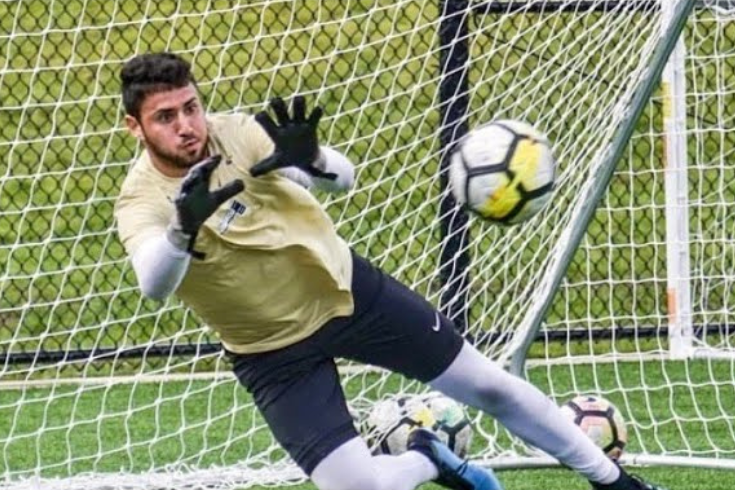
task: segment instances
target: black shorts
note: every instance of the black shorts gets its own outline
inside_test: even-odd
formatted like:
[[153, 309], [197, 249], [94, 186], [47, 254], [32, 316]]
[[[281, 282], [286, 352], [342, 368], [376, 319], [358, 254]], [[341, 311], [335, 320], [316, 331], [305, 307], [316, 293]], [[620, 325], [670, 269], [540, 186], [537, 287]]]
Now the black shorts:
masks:
[[309, 475], [321, 460], [346, 441], [358, 435], [348, 410], [333, 358], [343, 358], [381, 367], [424, 382], [433, 380], [449, 366], [461, 349], [463, 339], [456, 331], [453, 323], [419, 295], [353, 253], [354, 272], [352, 284], [355, 307], [354, 315], [332, 319], [310, 337], [285, 348], [269, 352], [234, 356], [234, 371], [241, 384], [253, 395], [256, 404], [266, 420], [275, 437], [304, 471]]

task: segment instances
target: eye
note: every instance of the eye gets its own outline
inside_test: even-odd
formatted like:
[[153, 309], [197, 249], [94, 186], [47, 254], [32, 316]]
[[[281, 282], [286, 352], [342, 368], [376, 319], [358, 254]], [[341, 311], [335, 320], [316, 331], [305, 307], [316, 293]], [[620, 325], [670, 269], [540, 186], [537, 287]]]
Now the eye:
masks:
[[192, 115], [197, 113], [200, 107], [196, 104], [190, 104], [192, 105], [187, 105], [184, 110], [186, 115]]
[[173, 113], [166, 111], [167, 112], [162, 112], [156, 115], [156, 116], [155, 120], [160, 123], [167, 124], [173, 121], [174, 118]]

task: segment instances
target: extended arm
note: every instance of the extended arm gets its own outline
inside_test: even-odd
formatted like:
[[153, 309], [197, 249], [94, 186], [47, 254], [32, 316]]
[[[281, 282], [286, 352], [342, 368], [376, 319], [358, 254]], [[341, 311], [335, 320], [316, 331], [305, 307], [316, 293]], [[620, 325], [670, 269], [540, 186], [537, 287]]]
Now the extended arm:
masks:
[[316, 107], [307, 117], [306, 104], [303, 96], [295, 96], [292, 105], [292, 115], [289, 114], [286, 104], [281, 98], [275, 98], [269, 104], [276, 116], [275, 122], [265, 110], [255, 115], [255, 119], [262, 127], [274, 144], [273, 153], [252, 167], [250, 171], [253, 177], [258, 177], [277, 170], [283, 175], [308, 188], [314, 186], [320, 189], [332, 192], [342, 191], [350, 188], [354, 180], [354, 168], [347, 158], [334, 150], [318, 145], [317, 125], [322, 115], [322, 108]]

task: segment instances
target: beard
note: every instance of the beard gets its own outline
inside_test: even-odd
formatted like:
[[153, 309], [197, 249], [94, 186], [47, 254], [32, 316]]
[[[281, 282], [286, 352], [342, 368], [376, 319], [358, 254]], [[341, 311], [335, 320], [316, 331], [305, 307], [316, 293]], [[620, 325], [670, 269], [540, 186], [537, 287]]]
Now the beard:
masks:
[[202, 145], [201, 149], [197, 153], [175, 152], [170, 151], [152, 142], [150, 139], [146, 138], [145, 143], [147, 151], [151, 153], [157, 160], [165, 163], [173, 167], [183, 169], [189, 169], [204, 158], [206, 150], [206, 145]]

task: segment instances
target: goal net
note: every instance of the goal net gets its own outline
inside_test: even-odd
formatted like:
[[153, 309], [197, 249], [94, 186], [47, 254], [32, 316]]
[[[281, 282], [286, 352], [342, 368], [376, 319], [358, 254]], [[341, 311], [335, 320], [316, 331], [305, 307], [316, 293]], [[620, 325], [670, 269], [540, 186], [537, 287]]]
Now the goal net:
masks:
[[731, 308], [734, 290], [733, 220], [732, 151], [733, 91], [732, 82], [735, 5], [729, 2], [709, 2], [696, 7], [667, 66], [660, 86], [646, 109], [564, 277], [538, 335], [545, 340], [533, 346], [526, 365], [528, 376], [561, 402], [579, 393], [602, 394], [616, 403], [628, 419], [631, 438], [628, 461], [735, 469], [735, 442], [732, 379], [735, 355]]
[[[0, 487], [11, 489], [240, 488], [294, 483], [305, 479], [272, 437], [245, 390], [237, 384], [212, 332], [174, 298], [162, 304], [143, 298], [115, 231], [111, 210], [131, 160], [143, 150], [124, 130], [118, 73], [125, 61], [142, 52], [172, 50], [191, 60], [206, 108], [212, 112], [258, 112], [271, 97], [301, 94], [324, 107], [321, 140], [348, 155], [357, 165], [356, 189], [342, 196], [319, 195], [343, 237], [358, 251], [452, 315], [471, 340], [492, 358], [514, 365], [561, 404], [576, 393], [599, 393], [615, 402], [630, 422], [630, 460], [733, 466], [735, 446], [731, 316], [733, 272], [732, 106], [735, 33], [724, 1], [698, 7], [689, 20], [666, 82], [647, 106], [588, 227], [582, 218], [615, 148], [616, 134], [630, 122], [636, 96], [644, 87], [682, 1], [622, 1], [304, 0], [176, 1], [20, 0], [0, 3], [0, 265]], [[549, 208], [524, 226], [505, 228], [482, 223], [455, 208], [444, 185], [448, 146], [468, 128], [499, 117], [526, 119], [548, 134], [559, 162], [558, 186]], [[426, 389], [399, 376], [343, 362], [343, 384], [358, 422], [379, 398]], [[520, 466], [545, 459], [488, 418], [472, 413], [476, 433], [471, 455], [490, 464]], [[574, 230], [586, 231], [577, 249], [569, 246]], [[562, 273], [558, 287], [549, 279]]]

